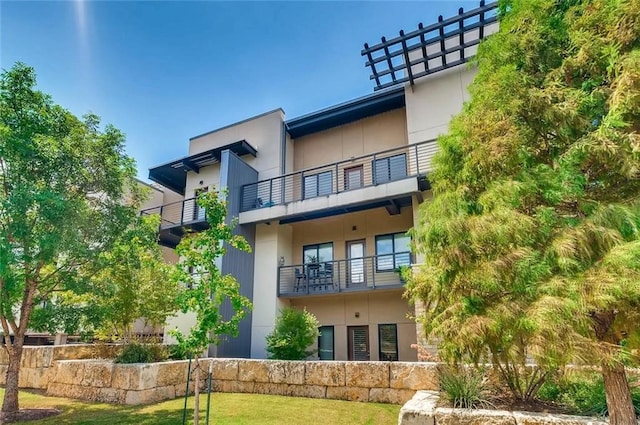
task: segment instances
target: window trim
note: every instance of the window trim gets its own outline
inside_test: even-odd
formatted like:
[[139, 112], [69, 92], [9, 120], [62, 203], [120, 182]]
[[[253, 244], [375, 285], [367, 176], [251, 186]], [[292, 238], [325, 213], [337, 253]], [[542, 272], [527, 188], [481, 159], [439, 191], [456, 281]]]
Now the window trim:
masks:
[[[408, 237], [410, 241], [412, 239], [407, 235], [407, 231], [403, 232], [399, 232], [377, 235], [375, 235], [376, 271], [378, 273], [391, 272], [395, 272], [400, 266], [396, 264], [396, 259], [398, 255], [403, 254], [409, 254], [409, 264], [412, 260], [411, 251], [396, 251], [395, 244], [395, 236], [400, 235]], [[378, 249], [378, 240], [385, 237], [391, 237], [392, 245], [392, 253], [386, 254], [379, 254]], [[383, 268], [379, 268], [379, 260], [381, 256], [389, 256], [393, 258], [393, 263], [391, 269]]]
[[[323, 326], [319, 326], [318, 330], [319, 332], [317, 346], [318, 344], [318, 359], [321, 361], [330, 361], [335, 360], [335, 326], [333, 325], [321, 325]], [[331, 353], [331, 359], [321, 359], [320, 356], [320, 340], [322, 332], [321, 329], [324, 328], [331, 328], [332, 330], [332, 339], [331, 344], [332, 348]]]
[[[378, 337], [379, 357], [378, 357], [380, 361], [399, 361], [399, 353], [398, 332], [398, 328], [397, 323], [378, 323]], [[395, 350], [396, 360], [383, 360], [382, 343], [382, 334], [381, 330], [383, 326], [393, 326], [395, 333]]]

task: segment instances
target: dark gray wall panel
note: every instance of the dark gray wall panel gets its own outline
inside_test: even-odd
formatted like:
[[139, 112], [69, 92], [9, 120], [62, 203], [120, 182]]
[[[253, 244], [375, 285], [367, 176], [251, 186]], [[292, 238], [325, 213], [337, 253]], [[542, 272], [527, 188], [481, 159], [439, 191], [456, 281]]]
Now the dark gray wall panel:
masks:
[[[258, 172], [229, 150], [222, 151], [220, 174], [220, 187], [228, 189], [227, 200], [227, 224], [239, 216], [241, 204], [241, 185], [258, 182]], [[253, 301], [254, 259], [254, 252], [246, 253], [228, 246], [227, 253], [222, 257], [221, 269], [222, 273], [234, 275], [240, 284], [240, 293]], [[215, 348], [215, 357], [239, 357], [246, 358], [250, 357], [251, 347], [251, 327], [252, 317], [251, 313], [240, 323], [239, 334], [237, 338], [226, 336], [223, 341]], [[255, 245], [255, 224], [239, 225], [235, 227], [234, 234], [242, 235], [248, 242], [253, 249]], [[229, 302], [225, 302], [220, 310], [225, 318], [231, 317], [233, 310]]]

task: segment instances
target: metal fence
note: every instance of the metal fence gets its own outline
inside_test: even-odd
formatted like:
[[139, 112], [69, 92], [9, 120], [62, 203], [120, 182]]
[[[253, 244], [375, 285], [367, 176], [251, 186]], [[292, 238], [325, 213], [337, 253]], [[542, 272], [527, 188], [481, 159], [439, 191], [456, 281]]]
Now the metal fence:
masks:
[[323, 196], [390, 182], [413, 176], [424, 175], [431, 169], [431, 160], [437, 149], [437, 141], [429, 141], [396, 148], [308, 169], [242, 186], [241, 201], [241, 211], [245, 211], [285, 204], [292, 202]]
[[161, 215], [160, 229], [184, 225], [196, 222], [201, 222], [205, 221], [205, 210], [197, 205], [196, 198], [190, 198], [182, 201], [166, 204], [161, 206], [143, 210], [140, 213], [144, 215], [157, 214]]
[[298, 296], [330, 293], [373, 290], [377, 288], [387, 288], [400, 287], [404, 285], [399, 270], [399, 264], [408, 266], [411, 262], [411, 254], [407, 252], [357, 258], [279, 267], [278, 276], [278, 296]]

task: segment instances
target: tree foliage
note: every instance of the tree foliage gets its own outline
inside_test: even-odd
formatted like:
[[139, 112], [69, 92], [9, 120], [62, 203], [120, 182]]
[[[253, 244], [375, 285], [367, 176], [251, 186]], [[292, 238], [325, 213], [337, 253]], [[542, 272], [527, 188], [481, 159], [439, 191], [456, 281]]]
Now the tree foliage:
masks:
[[83, 269], [89, 283], [83, 293], [71, 291], [58, 292], [55, 298], [34, 310], [31, 326], [36, 330], [43, 330], [52, 333], [58, 332], [73, 333], [80, 332], [93, 334], [102, 340], [123, 339], [128, 342], [133, 336], [133, 326], [137, 319], [143, 319], [146, 324], [152, 326], [163, 326], [167, 318], [177, 310], [178, 285], [171, 278], [171, 268], [164, 262], [157, 240], [160, 216], [139, 216], [135, 222], [118, 237], [111, 249], [101, 254], [97, 260]]
[[540, 364], [542, 373], [575, 359], [601, 363], [606, 385], [608, 372], [623, 373], [622, 363], [630, 360], [630, 345], [637, 338], [640, 321], [640, 134], [640, 2], [633, 0], [557, 1], [545, 0], [502, 1], [500, 31], [481, 44], [475, 60], [479, 71], [469, 88], [471, 100], [451, 123], [449, 133], [439, 139], [440, 149], [431, 179], [435, 199], [422, 207], [420, 220], [413, 232], [417, 250], [426, 255], [425, 265], [410, 282], [409, 295], [426, 303], [425, 328], [431, 337], [440, 340], [440, 355], [453, 361], [489, 359], [499, 368], [517, 397], [532, 397], [540, 381], [518, 376], [529, 355]]
[[[50, 97], [35, 89], [36, 81], [34, 70], [23, 64], [16, 64], [12, 69], [3, 72], [0, 81], [0, 319], [9, 358], [6, 390], [2, 412], [12, 412], [18, 410], [17, 387], [22, 348], [34, 306], [47, 302], [59, 291], [85, 292], [88, 281], [81, 271], [84, 266], [92, 263], [111, 246], [137, 215], [139, 195], [134, 179], [135, 173], [134, 161], [124, 154], [124, 135], [114, 127], [108, 125], [101, 131], [99, 117], [87, 114], [82, 121], [53, 102]], [[125, 193], [129, 202], [123, 202]]]
[[315, 343], [319, 335], [318, 327], [319, 323], [316, 317], [305, 309], [301, 310], [291, 307], [284, 307], [277, 318], [274, 330], [266, 337], [267, 347], [266, 349], [269, 354], [269, 358], [283, 360], [303, 360], [315, 353], [315, 351], [308, 348]]
[[[240, 294], [240, 286], [234, 276], [221, 274], [218, 262], [229, 248], [250, 252], [251, 248], [246, 240], [242, 236], [233, 234], [234, 223], [227, 224], [226, 219], [227, 212], [226, 203], [215, 190], [201, 195], [197, 201], [199, 207], [204, 209], [209, 228], [203, 231], [186, 235], [176, 249], [181, 260], [176, 266], [173, 279], [183, 286], [178, 298], [179, 307], [183, 313], [192, 312], [196, 314], [196, 323], [186, 335], [176, 330], [172, 331], [182, 349], [191, 355], [198, 355], [207, 349], [208, 345], [219, 343], [222, 335], [237, 336], [240, 321], [246, 317], [252, 307], [250, 300]], [[234, 313], [229, 317], [225, 317], [221, 310], [223, 303], [229, 303]]]

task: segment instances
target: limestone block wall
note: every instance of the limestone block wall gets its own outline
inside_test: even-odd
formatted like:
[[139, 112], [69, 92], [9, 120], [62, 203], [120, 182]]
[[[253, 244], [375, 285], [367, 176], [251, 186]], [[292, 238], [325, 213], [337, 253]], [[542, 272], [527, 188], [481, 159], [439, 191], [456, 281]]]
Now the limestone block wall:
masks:
[[[23, 350], [19, 380], [19, 387], [26, 388], [46, 389], [48, 385], [51, 370], [56, 361], [62, 360], [77, 359], [114, 358], [118, 353], [122, 346], [115, 345], [71, 344], [68, 345], [48, 346], [26, 346]], [[0, 350], [0, 385], [6, 385], [6, 373], [9, 361], [8, 355], [5, 350]]]
[[[235, 359], [201, 359], [200, 363], [201, 373], [200, 388], [206, 388], [205, 377], [211, 363], [214, 391], [266, 394], [401, 404], [411, 399], [417, 390], [437, 390], [436, 363], [313, 361], [282, 361]], [[51, 373], [47, 391], [48, 395], [121, 404], [145, 404], [170, 399], [185, 395], [188, 361], [177, 361], [149, 364], [120, 365], [107, 361], [86, 361], [57, 361]], [[195, 383], [192, 379], [189, 387], [192, 394]]]

